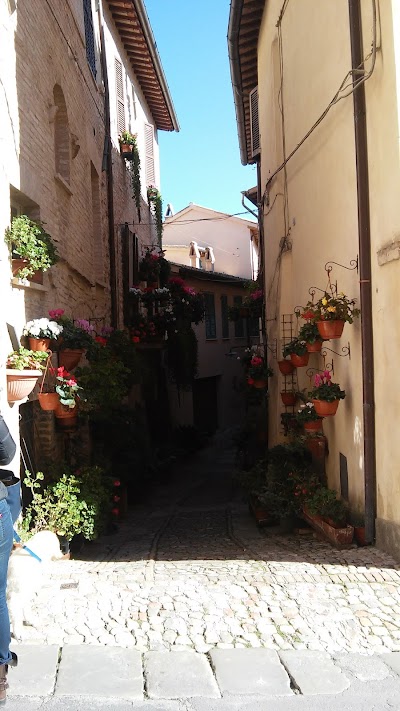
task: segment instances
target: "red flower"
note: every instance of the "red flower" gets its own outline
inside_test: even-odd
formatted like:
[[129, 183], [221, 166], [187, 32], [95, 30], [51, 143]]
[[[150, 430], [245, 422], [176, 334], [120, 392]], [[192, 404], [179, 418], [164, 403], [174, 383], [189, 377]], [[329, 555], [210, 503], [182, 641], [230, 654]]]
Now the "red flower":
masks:
[[72, 379], [67, 380], [66, 383], [67, 386], [73, 386], [77, 384], [77, 381], [76, 380], [71, 378]]
[[133, 336], [132, 339], [133, 343], [139, 343], [140, 341], [140, 337], [138, 336]]
[[254, 380], [253, 378], [248, 378], [247, 382], [248, 382], [249, 385], [253, 385], [255, 381]]
[[111, 511], [113, 515], [118, 516], [119, 514], [119, 509], [117, 508], [113, 508], [112, 511]]
[[107, 344], [107, 339], [103, 337], [99, 336], [97, 336], [96, 338], [95, 336], [95, 341], [101, 345], [102, 346], [106, 346]]
[[119, 487], [121, 484], [120, 480], [114, 480], [113, 484], [115, 485], [113, 486]]

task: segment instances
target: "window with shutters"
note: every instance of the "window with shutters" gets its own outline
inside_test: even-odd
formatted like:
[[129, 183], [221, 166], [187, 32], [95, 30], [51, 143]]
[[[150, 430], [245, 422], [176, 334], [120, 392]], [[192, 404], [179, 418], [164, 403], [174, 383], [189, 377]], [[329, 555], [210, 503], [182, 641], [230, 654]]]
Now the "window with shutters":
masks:
[[205, 313], [206, 340], [216, 339], [216, 325], [215, 304], [214, 293], [205, 293], [204, 295]]
[[96, 62], [95, 45], [93, 21], [92, 8], [91, 0], [83, 0], [85, 34], [86, 54], [89, 66], [95, 78], [97, 73], [96, 66]]
[[[245, 334], [244, 320], [243, 318], [239, 318], [234, 324], [234, 329], [235, 337], [238, 338], [244, 338]], [[242, 306], [242, 296], [234, 296], [234, 305], [239, 308]]]
[[144, 127], [145, 141], [145, 170], [146, 186], [152, 185], [156, 185], [155, 169], [154, 152], [154, 129], [152, 125], [145, 123]]
[[222, 339], [229, 339], [229, 330], [228, 307], [228, 299], [226, 295], [221, 295], [220, 300], [221, 298], [221, 312], [222, 334]]
[[249, 93], [250, 113], [251, 144], [251, 153], [252, 157], [259, 155], [261, 150], [260, 142], [259, 119], [258, 92], [258, 86]]
[[125, 113], [124, 88], [123, 73], [123, 69], [122, 64], [119, 60], [115, 58], [115, 75], [116, 97], [117, 107], [116, 105], [117, 115], [117, 130], [119, 135], [126, 130]]

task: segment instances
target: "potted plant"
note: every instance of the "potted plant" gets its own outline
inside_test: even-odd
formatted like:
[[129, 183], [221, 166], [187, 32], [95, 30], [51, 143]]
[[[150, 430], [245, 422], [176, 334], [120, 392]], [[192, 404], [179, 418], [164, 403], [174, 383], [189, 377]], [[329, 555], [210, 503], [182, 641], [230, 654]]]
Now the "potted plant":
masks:
[[30, 350], [35, 351], [47, 351], [51, 340], [57, 340], [62, 332], [63, 330], [63, 326], [55, 321], [44, 318], [32, 320], [26, 323], [23, 329], [23, 335], [28, 338], [29, 346]]
[[327, 450], [327, 439], [321, 431], [312, 431], [307, 433], [307, 435], [304, 439], [304, 445], [310, 452], [312, 456], [316, 459], [320, 460], [324, 460]]
[[359, 546], [365, 546], [369, 544], [366, 542], [365, 533], [365, 518], [363, 513], [357, 513], [352, 515], [351, 520], [352, 518], [352, 523], [354, 527], [354, 533], [356, 541]]
[[331, 375], [329, 371], [325, 370], [322, 374], [316, 374], [314, 380], [314, 389], [308, 394], [313, 403], [316, 413], [321, 417], [332, 416], [336, 414], [340, 400], [345, 398], [345, 391], [341, 390], [339, 384], [333, 383], [331, 380]]
[[258, 389], [267, 388], [268, 378], [273, 375], [273, 371], [267, 364], [265, 360], [262, 356], [256, 354], [251, 357], [249, 365], [247, 369], [247, 384]]
[[302, 404], [296, 414], [296, 419], [299, 424], [303, 426], [304, 430], [307, 432], [311, 432], [322, 431], [322, 418], [318, 415], [312, 402], [307, 402]]
[[128, 131], [123, 131], [119, 137], [119, 141], [120, 145], [121, 153], [124, 158], [130, 160], [132, 156], [134, 148], [137, 144], [137, 134], [132, 134]]
[[55, 416], [59, 421], [60, 427], [70, 427], [75, 426], [77, 419], [77, 400], [79, 400], [79, 391], [83, 390], [78, 384], [75, 378], [62, 366], [57, 369], [56, 384], [55, 391], [59, 397], [59, 401], [55, 410]]
[[287, 390], [289, 391], [281, 391], [281, 397], [282, 401], [285, 406], [294, 406], [296, 402], [297, 398], [297, 395], [296, 391], [292, 390]]
[[87, 466], [74, 471], [64, 466], [60, 475], [50, 477], [50, 481], [46, 484], [43, 472], [32, 474], [27, 471], [23, 480], [23, 484], [31, 493], [32, 500], [25, 510], [21, 526], [21, 533], [24, 538], [42, 530], [49, 530], [70, 541], [77, 535], [82, 535], [84, 539], [89, 540], [97, 538], [106, 528], [109, 518], [112, 504], [113, 484], [112, 478], [107, 476], [102, 468], [95, 466]]
[[326, 487], [320, 485], [307, 497], [304, 505], [303, 512], [305, 517], [313, 526], [317, 530], [323, 533], [330, 541], [336, 545], [347, 545], [351, 544], [354, 534], [354, 527], [346, 523], [347, 517], [347, 511], [346, 506], [343, 501], [339, 498], [337, 492]]
[[144, 255], [139, 263], [139, 279], [146, 282], [148, 286], [158, 287], [161, 265], [162, 253], [159, 249], [151, 247], [153, 248], [147, 248]]
[[350, 299], [343, 293], [331, 295], [327, 293], [317, 302], [316, 306], [318, 310], [317, 315], [317, 325], [321, 338], [326, 339], [333, 339], [340, 338], [343, 332], [345, 322], [353, 323], [354, 318], [360, 314], [360, 310], [354, 307], [355, 299]]
[[18, 351], [14, 351], [8, 356], [6, 365], [7, 387], [7, 396], [8, 402], [17, 402], [27, 397], [32, 391], [45, 366], [49, 356], [47, 352], [39, 351], [32, 351], [21, 347]]
[[320, 335], [318, 328], [314, 320], [309, 320], [302, 326], [299, 332], [299, 338], [301, 341], [305, 341], [307, 350], [309, 353], [314, 352], [320, 352], [322, 347], [323, 340]]
[[59, 365], [69, 370], [74, 369], [78, 364], [84, 352], [93, 343], [94, 328], [87, 320], [81, 319], [73, 320], [65, 315], [62, 309], [48, 311], [50, 315], [63, 327], [62, 336], [62, 340], [60, 341], [59, 360]]
[[300, 314], [301, 318], [305, 319], [306, 320], [315, 320], [318, 316], [318, 310], [315, 304], [311, 301], [309, 301], [303, 309], [302, 313]]
[[289, 354], [292, 364], [296, 367], [302, 367], [308, 365], [309, 355], [306, 345], [305, 341], [301, 340], [296, 337], [284, 346], [283, 351], [283, 357], [286, 358]]
[[26, 215], [20, 215], [12, 219], [11, 226], [5, 231], [5, 240], [11, 250], [13, 275], [22, 278], [30, 278], [32, 282], [37, 272], [41, 274], [34, 280], [42, 282], [41, 272], [46, 271], [58, 261], [58, 255], [57, 250], [49, 234], [46, 232], [41, 224], [32, 220]]
[[278, 367], [281, 373], [286, 376], [292, 374], [295, 369], [295, 367], [291, 360], [283, 359], [285, 360], [282, 360], [278, 361]]

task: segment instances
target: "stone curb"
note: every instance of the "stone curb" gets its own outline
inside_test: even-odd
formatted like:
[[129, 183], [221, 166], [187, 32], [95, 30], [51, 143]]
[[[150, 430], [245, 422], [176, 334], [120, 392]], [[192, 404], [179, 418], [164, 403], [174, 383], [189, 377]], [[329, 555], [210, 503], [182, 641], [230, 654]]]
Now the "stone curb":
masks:
[[10, 688], [8, 694], [10, 698], [42, 697], [46, 698], [87, 697], [119, 701], [136, 701], [146, 699], [181, 699], [202, 698], [215, 699], [239, 696], [276, 697], [332, 695], [350, 691], [362, 682], [381, 682], [389, 677], [398, 681], [400, 676], [400, 653], [396, 653], [368, 656], [353, 654], [332, 657], [326, 653], [307, 650], [278, 652], [267, 649], [214, 649], [207, 655], [192, 651], [150, 652], [143, 654], [131, 649], [85, 645], [46, 646], [36, 645], [18, 645], [19, 666], [9, 671]]

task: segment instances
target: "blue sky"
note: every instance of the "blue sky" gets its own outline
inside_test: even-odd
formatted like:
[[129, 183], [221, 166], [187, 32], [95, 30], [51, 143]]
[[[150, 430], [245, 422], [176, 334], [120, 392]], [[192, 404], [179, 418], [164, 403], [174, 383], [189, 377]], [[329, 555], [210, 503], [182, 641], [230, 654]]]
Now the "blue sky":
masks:
[[240, 192], [257, 184], [255, 167], [241, 166], [226, 41], [230, 0], [145, 0], [147, 10], [174, 103], [181, 129], [179, 133], [159, 132], [161, 163], [161, 191], [165, 207], [171, 202], [176, 212], [192, 202], [231, 214], [243, 211]]

